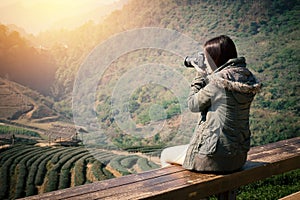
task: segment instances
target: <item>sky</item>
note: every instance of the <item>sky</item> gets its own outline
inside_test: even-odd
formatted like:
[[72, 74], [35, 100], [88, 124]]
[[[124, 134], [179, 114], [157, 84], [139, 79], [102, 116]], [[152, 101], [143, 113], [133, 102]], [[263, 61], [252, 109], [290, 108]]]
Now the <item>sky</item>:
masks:
[[0, 23], [5, 24], [14, 24], [23, 28], [29, 33], [37, 34], [38, 32], [46, 30], [50, 28], [58, 21], [75, 16], [79, 16], [92, 11], [98, 7], [116, 2], [118, 0], [0, 0]]

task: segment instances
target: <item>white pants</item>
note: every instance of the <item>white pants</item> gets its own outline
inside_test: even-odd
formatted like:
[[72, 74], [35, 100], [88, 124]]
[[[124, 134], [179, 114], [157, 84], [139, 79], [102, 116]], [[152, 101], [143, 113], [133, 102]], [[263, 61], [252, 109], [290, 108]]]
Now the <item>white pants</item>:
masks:
[[169, 147], [163, 150], [161, 154], [161, 159], [160, 157], [162, 167], [166, 167], [171, 165], [173, 164], [177, 164], [182, 165], [186, 156], [186, 153], [189, 145], [181, 145], [179, 146]]

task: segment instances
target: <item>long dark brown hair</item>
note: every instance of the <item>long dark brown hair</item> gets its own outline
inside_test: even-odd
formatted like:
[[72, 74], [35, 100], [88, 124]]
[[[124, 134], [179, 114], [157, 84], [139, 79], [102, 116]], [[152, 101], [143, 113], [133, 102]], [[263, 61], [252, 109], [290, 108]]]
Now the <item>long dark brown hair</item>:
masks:
[[221, 35], [221, 36], [216, 37], [209, 40], [204, 44], [204, 52], [208, 58], [210, 61], [210, 59], [214, 62], [215, 66], [216, 67], [211, 66], [213, 69], [221, 66], [226, 63], [229, 59], [236, 58], [237, 58], [237, 51], [234, 43], [231, 39], [231, 38], [225, 35]]

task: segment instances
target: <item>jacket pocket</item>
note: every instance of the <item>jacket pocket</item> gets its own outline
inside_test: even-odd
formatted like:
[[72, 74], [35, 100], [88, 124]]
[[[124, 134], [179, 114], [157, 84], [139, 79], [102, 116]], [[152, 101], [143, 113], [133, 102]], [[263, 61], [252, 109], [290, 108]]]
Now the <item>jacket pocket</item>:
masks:
[[201, 142], [199, 146], [199, 153], [202, 154], [207, 155], [211, 155], [215, 153], [217, 148], [217, 144], [219, 139], [219, 135], [213, 132], [209, 129], [207, 129], [203, 131], [203, 133], [200, 138]]

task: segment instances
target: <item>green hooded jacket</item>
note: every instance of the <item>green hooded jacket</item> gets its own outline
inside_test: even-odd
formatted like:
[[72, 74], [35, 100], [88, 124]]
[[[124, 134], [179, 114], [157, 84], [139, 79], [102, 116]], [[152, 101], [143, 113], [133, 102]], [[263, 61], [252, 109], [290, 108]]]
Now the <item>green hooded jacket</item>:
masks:
[[245, 164], [248, 152], [250, 148], [250, 137], [251, 133], [249, 129], [249, 116], [250, 106], [256, 93], [260, 90], [261, 85], [250, 71], [246, 68], [245, 57], [232, 59], [218, 69], [211, 75], [205, 78], [201, 77], [196, 77], [191, 86], [191, 91], [188, 100], [188, 107], [193, 112], [200, 112], [202, 117], [198, 125], [190, 142], [186, 157], [183, 165], [186, 169], [200, 171], [232, 172], [239, 169]]

